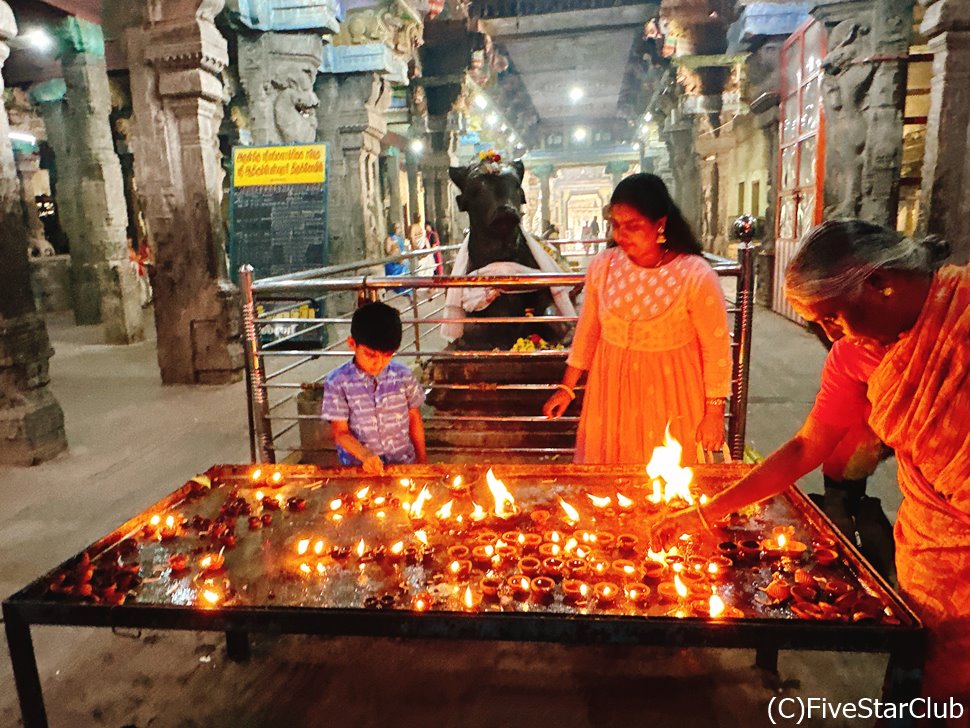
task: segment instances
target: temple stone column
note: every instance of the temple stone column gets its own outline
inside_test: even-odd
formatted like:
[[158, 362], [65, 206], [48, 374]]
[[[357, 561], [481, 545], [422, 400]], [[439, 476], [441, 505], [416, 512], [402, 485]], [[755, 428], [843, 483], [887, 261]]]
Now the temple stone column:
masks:
[[38, 152], [26, 153], [14, 150], [14, 158], [16, 171], [21, 183], [21, 195], [25, 213], [27, 243], [31, 256], [52, 256], [55, 252], [52, 245], [46, 240], [42, 221], [35, 201], [28, 191], [33, 188], [31, 180], [40, 173], [40, 158]]
[[213, 22], [225, 0], [166, 0], [165, 4], [143, 0], [144, 23], [124, 30], [130, 72], [134, 125], [131, 139], [137, 180], [149, 236], [156, 249], [156, 265], [153, 280], [159, 364], [164, 384], [215, 384], [239, 380], [242, 376], [243, 352], [240, 337], [240, 304], [238, 292], [227, 278], [226, 237], [221, 215], [222, 179], [217, 133], [223, 114], [223, 86], [220, 75], [228, 60], [226, 43]]
[[818, 0], [811, 14], [824, 22], [829, 32], [826, 54], [823, 59], [823, 100], [826, 120], [825, 139], [824, 217], [829, 218], [860, 217], [895, 229], [898, 200], [898, 182], [902, 159], [903, 107], [905, 98], [906, 60], [911, 39], [913, 0]]
[[942, 235], [953, 245], [953, 262], [966, 263], [970, 258], [970, 202], [967, 198], [966, 186], [970, 181], [970, 161], [967, 154], [970, 131], [970, 5], [962, 0], [919, 0], [926, 8], [920, 31], [928, 40], [928, 45], [934, 56], [921, 192], [920, 231]]
[[700, 175], [694, 145], [693, 125], [685, 119], [675, 121], [669, 116], [663, 133], [669, 154], [674, 183], [674, 187], [671, 191], [672, 196], [696, 234], [700, 235], [702, 227], [702, 196]]
[[319, 100], [318, 115], [319, 122], [318, 139], [328, 144], [330, 187], [330, 260], [333, 264], [374, 257], [382, 257], [383, 243], [387, 233], [381, 209], [379, 182], [379, 159], [382, 139], [386, 132], [385, 112], [390, 102], [391, 87], [380, 72], [370, 71], [361, 73], [328, 73], [318, 76], [316, 88]]
[[137, 275], [130, 267], [127, 240], [127, 213], [120, 162], [114, 150], [109, 119], [111, 103], [104, 52], [104, 40], [100, 27], [69, 16], [59, 26], [60, 57], [64, 78], [33, 89], [32, 96], [40, 105], [57, 163], [58, 177], [56, 196], [60, 221], [70, 242], [71, 264], [75, 320], [78, 325], [103, 324], [106, 342], [113, 344], [126, 344], [144, 339], [143, 317], [138, 291]]
[[[9, 124], [6, 109], [0, 104], [0, 228], [3, 232], [0, 236], [0, 465], [32, 465], [51, 458], [66, 448], [63, 413], [58, 403], [49, 390], [49, 359], [53, 353], [43, 318], [36, 314], [30, 289], [26, 234], [20, 184], [16, 171], [9, 135]], [[9, 54], [8, 41], [17, 35], [17, 27], [12, 12], [6, 2], [0, 0], [0, 71]], [[3, 93], [3, 79], [0, 73], [0, 99]]]
[[408, 178], [409, 204], [409, 210], [412, 216], [416, 214], [421, 214], [423, 218], [423, 194], [420, 192], [423, 187], [423, 181], [418, 160], [412, 152], [408, 151], [405, 157], [405, 165]]
[[405, 221], [403, 216], [404, 202], [401, 185], [402, 160], [401, 151], [394, 147], [390, 147], [384, 157], [386, 168], [386, 176], [388, 183], [388, 224], [392, 225], [396, 222], [400, 223], [405, 230]]
[[451, 128], [450, 113], [432, 115], [431, 110], [439, 103], [448, 103], [437, 97], [446, 95], [454, 101], [461, 95], [461, 85], [456, 91], [440, 86], [428, 89], [429, 105], [429, 116], [428, 120], [430, 147], [422, 157], [421, 164], [425, 196], [425, 219], [433, 222], [443, 244], [460, 242], [463, 237], [463, 230], [467, 225], [467, 217], [457, 209], [456, 197], [458, 190], [454, 188], [449, 176], [449, 168], [459, 164], [457, 155], [458, 131]]
[[612, 184], [614, 189], [624, 177], [628, 174], [630, 167], [630, 162], [623, 160], [615, 160], [607, 163], [605, 170], [605, 173], [611, 175], [612, 179]]
[[554, 167], [550, 164], [538, 165], [530, 170], [539, 180], [539, 211], [541, 232], [545, 232], [546, 224], [551, 221], [550, 212], [551, 190], [551, 179], [555, 171]]

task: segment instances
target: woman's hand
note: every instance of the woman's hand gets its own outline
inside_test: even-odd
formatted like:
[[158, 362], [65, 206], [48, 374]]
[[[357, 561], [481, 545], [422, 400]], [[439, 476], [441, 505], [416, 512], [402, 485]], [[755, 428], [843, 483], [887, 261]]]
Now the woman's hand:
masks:
[[681, 535], [708, 530], [698, 514], [698, 506], [692, 506], [670, 513], [659, 516], [646, 524], [649, 548], [657, 552], [663, 551], [678, 543]]
[[384, 464], [379, 455], [371, 454], [363, 459], [362, 464], [363, 469], [366, 473], [374, 475], [382, 475], [384, 472]]
[[724, 428], [724, 416], [723, 405], [716, 407], [706, 407], [704, 415], [696, 431], [696, 441], [700, 443], [706, 451], [720, 451], [725, 441]]
[[557, 389], [549, 398], [543, 406], [543, 413], [547, 418], [552, 419], [560, 417], [565, 411], [573, 399], [564, 389]]

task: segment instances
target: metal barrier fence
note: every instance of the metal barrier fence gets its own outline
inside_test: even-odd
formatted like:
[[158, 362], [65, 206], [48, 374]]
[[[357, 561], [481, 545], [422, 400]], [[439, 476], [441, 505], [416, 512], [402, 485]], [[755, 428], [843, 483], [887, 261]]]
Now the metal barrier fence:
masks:
[[[547, 286], [582, 286], [584, 273], [542, 274], [526, 276], [480, 277], [434, 275], [428, 252], [440, 251], [447, 271], [460, 245], [415, 251], [394, 257], [362, 261], [254, 281], [251, 267], [243, 266], [239, 276], [242, 293], [252, 460], [258, 462], [289, 461], [308, 452], [300, 433], [301, 426], [320, 422], [319, 411], [301, 413], [296, 406], [300, 392], [319, 385], [330, 371], [352, 355], [345, 342], [354, 308], [363, 301], [382, 298], [402, 311], [405, 337], [396, 356], [421, 363], [433, 354], [436, 360], [500, 360], [509, 358], [565, 361], [567, 350], [515, 351], [447, 350], [439, 329], [447, 323], [484, 324], [545, 322], [575, 325], [577, 317], [545, 316], [490, 318], [470, 316], [455, 320], [444, 315], [444, 298], [449, 288], [498, 288], [505, 292], [524, 291]], [[706, 256], [720, 277], [736, 278], [734, 298], [727, 297], [729, 314], [735, 316], [732, 337], [732, 395], [726, 409], [728, 443], [733, 457], [740, 460], [744, 451], [753, 304], [753, 245], [743, 243], [738, 249], [739, 261]], [[530, 414], [431, 416], [425, 425], [472, 420], [499, 423], [546, 422], [540, 411]], [[460, 390], [554, 390], [554, 384], [488, 384], [476, 382], [431, 383], [428, 388]], [[400, 260], [412, 261], [412, 274], [403, 276], [348, 275]], [[306, 317], [278, 316], [278, 312], [301, 302], [323, 299], [325, 315]], [[571, 448], [518, 448], [534, 455], [569, 455]], [[315, 347], [305, 346], [306, 333], [328, 331], [328, 342]], [[602, 245], [606, 240], [546, 241]], [[579, 420], [565, 416], [560, 421]]]

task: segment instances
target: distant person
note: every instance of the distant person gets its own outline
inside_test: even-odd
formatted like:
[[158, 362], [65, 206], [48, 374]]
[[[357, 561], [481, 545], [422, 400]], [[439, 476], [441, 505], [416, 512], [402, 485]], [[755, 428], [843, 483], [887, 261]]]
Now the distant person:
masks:
[[597, 216], [595, 216], [590, 223], [590, 236], [593, 238], [599, 238], [600, 232], [600, 228]]
[[426, 462], [425, 434], [420, 408], [424, 401], [424, 392], [409, 368], [391, 360], [402, 341], [402, 326], [399, 311], [383, 302], [371, 302], [357, 309], [353, 314], [350, 335], [347, 342], [354, 354], [353, 359], [333, 371], [325, 378], [322, 417], [330, 422], [340, 464], [348, 466], [361, 465], [366, 473], [383, 474], [385, 465]]
[[430, 223], [425, 223], [425, 235], [430, 247], [434, 250], [435, 270], [435, 274], [439, 276], [444, 275], [443, 260], [440, 250], [440, 238]]
[[[385, 254], [388, 256], [399, 256], [407, 252], [407, 248], [405, 240], [401, 234], [402, 227], [400, 222], [393, 223], [391, 232], [385, 240]], [[408, 265], [400, 260], [384, 262], [384, 270], [385, 276], [403, 276], [409, 273]], [[392, 289], [398, 293], [410, 293], [410, 289], [402, 287]]]

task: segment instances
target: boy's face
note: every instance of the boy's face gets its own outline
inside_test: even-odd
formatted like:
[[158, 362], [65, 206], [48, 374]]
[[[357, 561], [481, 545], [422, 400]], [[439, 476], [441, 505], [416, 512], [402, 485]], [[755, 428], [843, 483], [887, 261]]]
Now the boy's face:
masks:
[[358, 368], [369, 375], [375, 377], [387, 367], [395, 352], [383, 352], [372, 348], [362, 344], [358, 344], [352, 337], [348, 337], [347, 341], [350, 348], [354, 353], [354, 360]]

